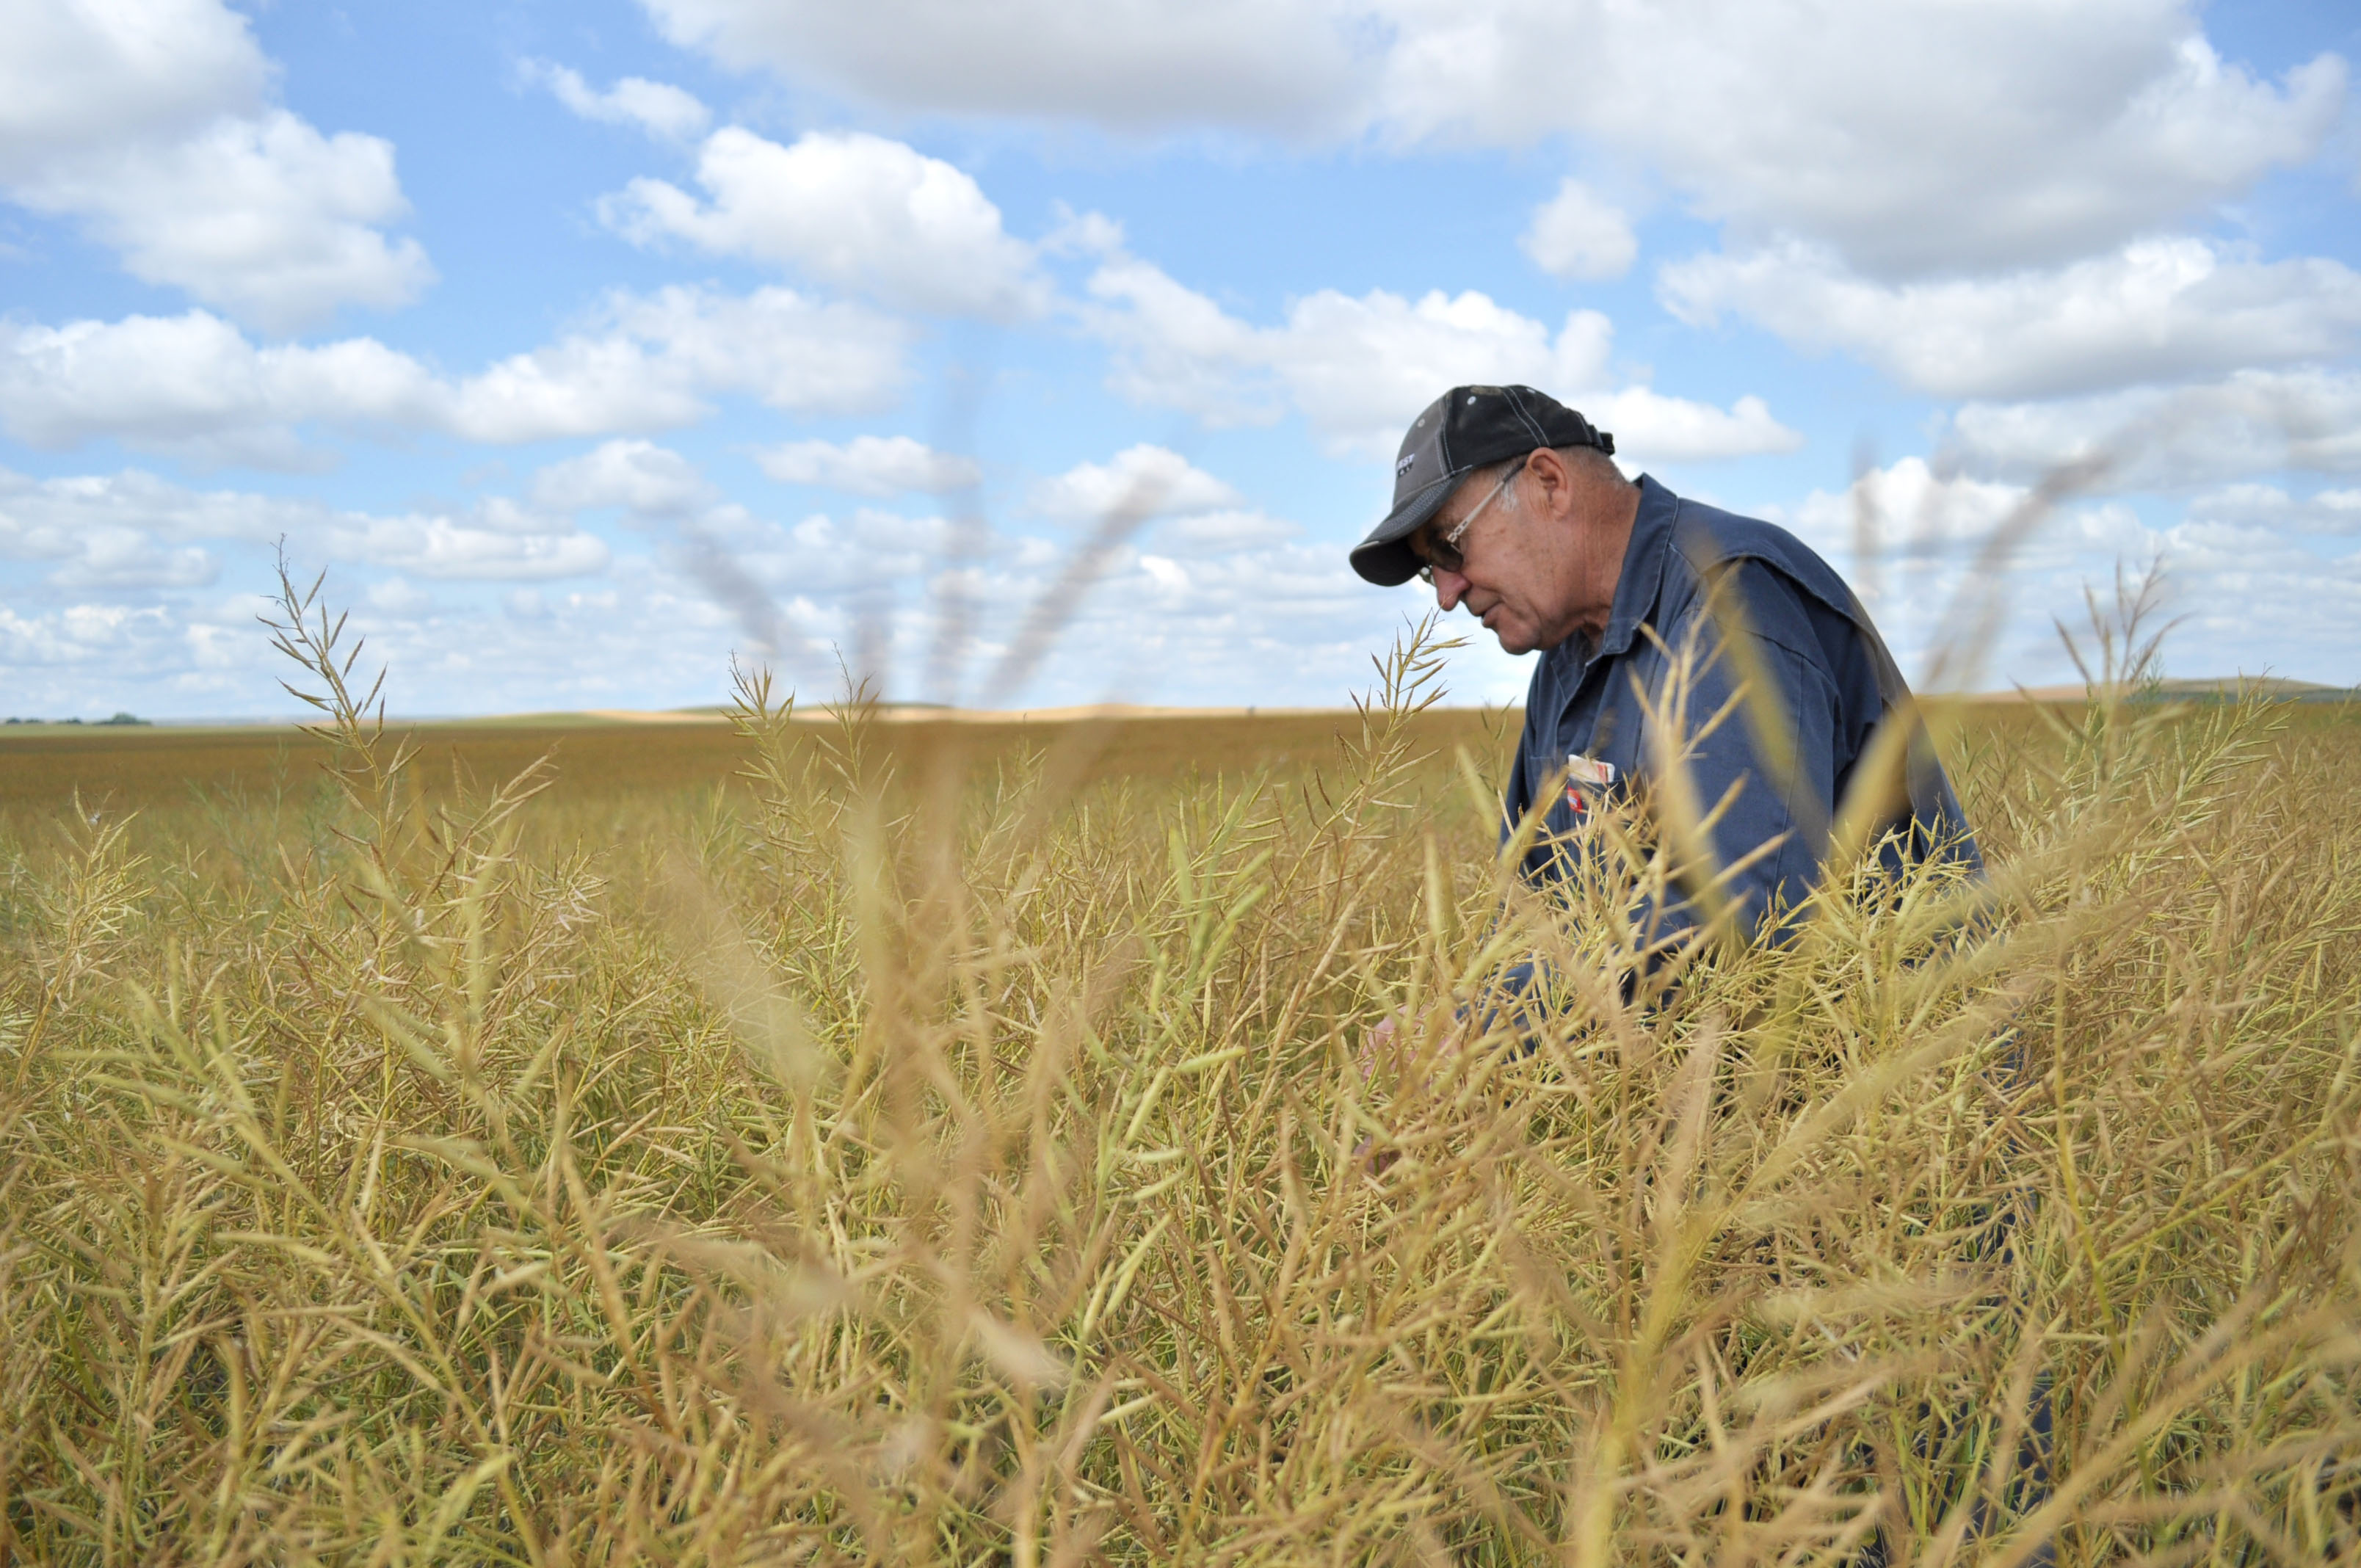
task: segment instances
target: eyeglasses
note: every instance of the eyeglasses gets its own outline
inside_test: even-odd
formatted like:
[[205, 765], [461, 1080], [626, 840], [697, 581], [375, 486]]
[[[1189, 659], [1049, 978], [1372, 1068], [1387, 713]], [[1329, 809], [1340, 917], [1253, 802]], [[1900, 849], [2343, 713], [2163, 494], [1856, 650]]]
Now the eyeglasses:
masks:
[[1423, 550], [1419, 549], [1414, 538], [1412, 546], [1422, 561], [1418, 576], [1430, 585], [1433, 582], [1433, 570], [1437, 567], [1455, 573], [1464, 570], [1465, 558], [1458, 547], [1458, 542], [1473, 523], [1508, 488], [1523, 470], [1531, 456], [1530, 452], [1512, 466], [1483, 500], [1439, 538], [1426, 538]]

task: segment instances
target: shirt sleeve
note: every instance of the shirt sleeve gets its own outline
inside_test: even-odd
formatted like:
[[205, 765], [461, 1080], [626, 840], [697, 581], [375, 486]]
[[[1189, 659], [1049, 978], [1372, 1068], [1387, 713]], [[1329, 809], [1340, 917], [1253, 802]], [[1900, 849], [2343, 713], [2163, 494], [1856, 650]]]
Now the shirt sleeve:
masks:
[[1775, 919], [1783, 927], [1818, 878], [1836, 805], [1841, 714], [1837, 684], [1814, 648], [1799, 591], [1773, 568], [1750, 559], [1737, 563], [1722, 602], [1738, 612], [1715, 611], [1704, 594], [1663, 634], [1672, 654], [1650, 696], [1651, 727], [1672, 726], [1643, 742], [1661, 825], [1670, 805], [1662, 795], [1681, 782], [1663, 776], [1668, 765], [1679, 768], [1697, 811], [1709, 819], [1701, 864], [1688, 866], [1682, 897], [1642, 913], [1642, 928], [1662, 937], [1697, 924], [1715, 902], [1735, 904], [1737, 934], [1750, 938]]

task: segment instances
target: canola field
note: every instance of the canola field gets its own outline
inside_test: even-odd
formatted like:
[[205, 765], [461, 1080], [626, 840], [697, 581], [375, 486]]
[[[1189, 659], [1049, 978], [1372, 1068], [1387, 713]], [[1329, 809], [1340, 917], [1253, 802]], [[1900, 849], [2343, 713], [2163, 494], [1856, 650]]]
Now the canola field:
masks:
[[[376, 729], [323, 622], [290, 638], [323, 731], [0, 737], [0, 1562], [117, 1563], [2057, 1563], [2350, 1562], [2361, 1541], [2361, 721], [2338, 706], [1995, 705], [1934, 714], [1993, 871], [1881, 885], [1856, 832], [1795, 940], [1646, 962], [1622, 911], [1681, 874], [1696, 823], [1609, 822], [1591, 878], [1540, 901], [1499, 869], [1495, 804], [1516, 718], [1438, 708], [1431, 645], [1398, 648], [1356, 713], [992, 727], [838, 710], [792, 718], [758, 677], [720, 725]], [[1482, 1002], [1503, 969], [1539, 955], [1555, 979], [1537, 1036]]]

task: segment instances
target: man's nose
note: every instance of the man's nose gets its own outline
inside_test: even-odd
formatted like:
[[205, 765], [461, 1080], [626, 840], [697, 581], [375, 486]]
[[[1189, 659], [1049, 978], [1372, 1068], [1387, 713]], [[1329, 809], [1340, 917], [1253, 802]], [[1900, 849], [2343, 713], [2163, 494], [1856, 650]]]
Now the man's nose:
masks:
[[1468, 579], [1460, 574], [1437, 566], [1430, 568], [1440, 608], [1447, 612], [1455, 609], [1469, 587]]

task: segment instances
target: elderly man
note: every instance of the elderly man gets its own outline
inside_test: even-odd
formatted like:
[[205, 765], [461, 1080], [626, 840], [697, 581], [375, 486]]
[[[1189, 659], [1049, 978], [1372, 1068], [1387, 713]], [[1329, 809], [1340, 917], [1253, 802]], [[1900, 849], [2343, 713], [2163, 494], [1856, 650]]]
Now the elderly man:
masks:
[[[1910, 689], [1845, 580], [1785, 530], [1677, 497], [1653, 479], [1627, 480], [1612, 461], [1616, 439], [1533, 388], [1452, 388], [1416, 419], [1393, 465], [1393, 511], [1353, 549], [1353, 569], [1383, 587], [1426, 576], [1444, 610], [1464, 605], [1512, 655], [1539, 651], [1500, 836], [1511, 835], [1547, 790], [1549, 837], [1524, 858], [1527, 879], [1544, 882], [1563, 870], [1563, 846], [1594, 806], [1650, 779], [1662, 758], [1680, 757], [1700, 808], [1721, 807], [1709, 832], [1723, 904], [1741, 936], [1782, 927], [1818, 877], [1835, 817], [1861, 768], [1890, 755], [1897, 777], [1867, 792], [1878, 806], [1887, 868], [1933, 854], [1979, 865], [1960, 806], [1910, 707]], [[2037, 1383], [2021, 1445], [2021, 1508], [2037, 1507], [2049, 1485], [2049, 1392]], [[1640, 917], [1668, 943], [1701, 920], [1693, 887], [1689, 898]], [[1864, 1568], [1892, 1559], [1882, 1531], [1855, 1559]], [[1900, 746], [1872, 746], [1889, 717], [1904, 724]], [[1529, 990], [1532, 965], [1506, 975], [1506, 992]], [[1371, 1051], [1393, 1039], [1396, 1020], [1385, 1020]], [[2005, 1248], [2014, 1220], [2000, 1215], [1996, 1244]], [[2027, 1561], [2055, 1561], [2047, 1541]], [[1675, 722], [1680, 734], [1650, 734]]]
[[[1652, 783], [1662, 761], [1678, 757], [1709, 827], [1710, 846], [1719, 899], [1689, 895], [1641, 917], [1669, 946], [1719, 903], [1741, 937], [1782, 929], [1817, 880], [1836, 817], [1861, 770], [1890, 758], [1894, 775], [1870, 784], [1889, 871], [1928, 856], [1980, 864], [1959, 803], [1910, 706], [1907, 686], [1863, 608], [1828, 564], [1784, 530], [1678, 497], [1652, 478], [1628, 481], [1611, 460], [1613, 438], [1546, 395], [1526, 387], [1455, 387], [1418, 416], [1397, 454], [1394, 509], [1350, 554], [1356, 572], [1382, 587], [1427, 576], [1445, 611], [1464, 605], [1513, 653], [1539, 651], [1501, 829], [1505, 841], [1548, 791], [1545, 839], [1525, 857], [1526, 877], [1543, 882], [1565, 869], [1564, 846], [1596, 805]], [[2050, 1412], [2045, 1383], [2035, 1398], [2022, 1462], [2031, 1504], [2046, 1494]], [[1906, 726], [1896, 746], [1872, 746], [1889, 717]], [[1890, 1555], [1883, 1534], [1858, 1559], [1881, 1565]], [[1508, 992], [1528, 991], [1530, 963], [1506, 976]], [[1378, 1048], [1397, 1032], [1389, 1019], [1373, 1037]], [[2046, 1542], [2031, 1560], [2053, 1561]]]
[[[1544, 838], [1525, 858], [1526, 876], [1543, 882], [1562, 869], [1560, 844], [1597, 803], [1649, 782], [1661, 757], [1682, 756], [1695, 801], [1708, 813], [1719, 895], [1653, 912], [1660, 938], [1697, 923], [1700, 908], [1721, 903], [1745, 937], [1798, 906], [1817, 879], [1836, 815], [1889, 713], [1909, 725], [1885, 822], [1906, 829], [1884, 847], [1893, 870], [1905, 858], [1977, 856], [1960, 806], [1909, 707], [1907, 685], [1861, 604], [1828, 564], [1784, 529], [1682, 499], [1652, 478], [1628, 481], [1612, 461], [1613, 438], [1552, 398], [1527, 387], [1464, 386], [1449, 390], [1418, 416], [1399, 449], [1393, 510], [1350, 554], [1356, 572], [1382, 587], [1427, 576], [1445, 611], [1464, 605], [1513, 653], [1540, 651], [1506, 804], [1505, 837], [1553, 785]], [[1686, 701], [1667, 701], [1675, 661], [1685, 661]], [[1756, 685], [1718, 725], [1709, 722], [1750, 678]], [[1653, 736], [1650, 727], [1675, 722], [1683, 734]]]

